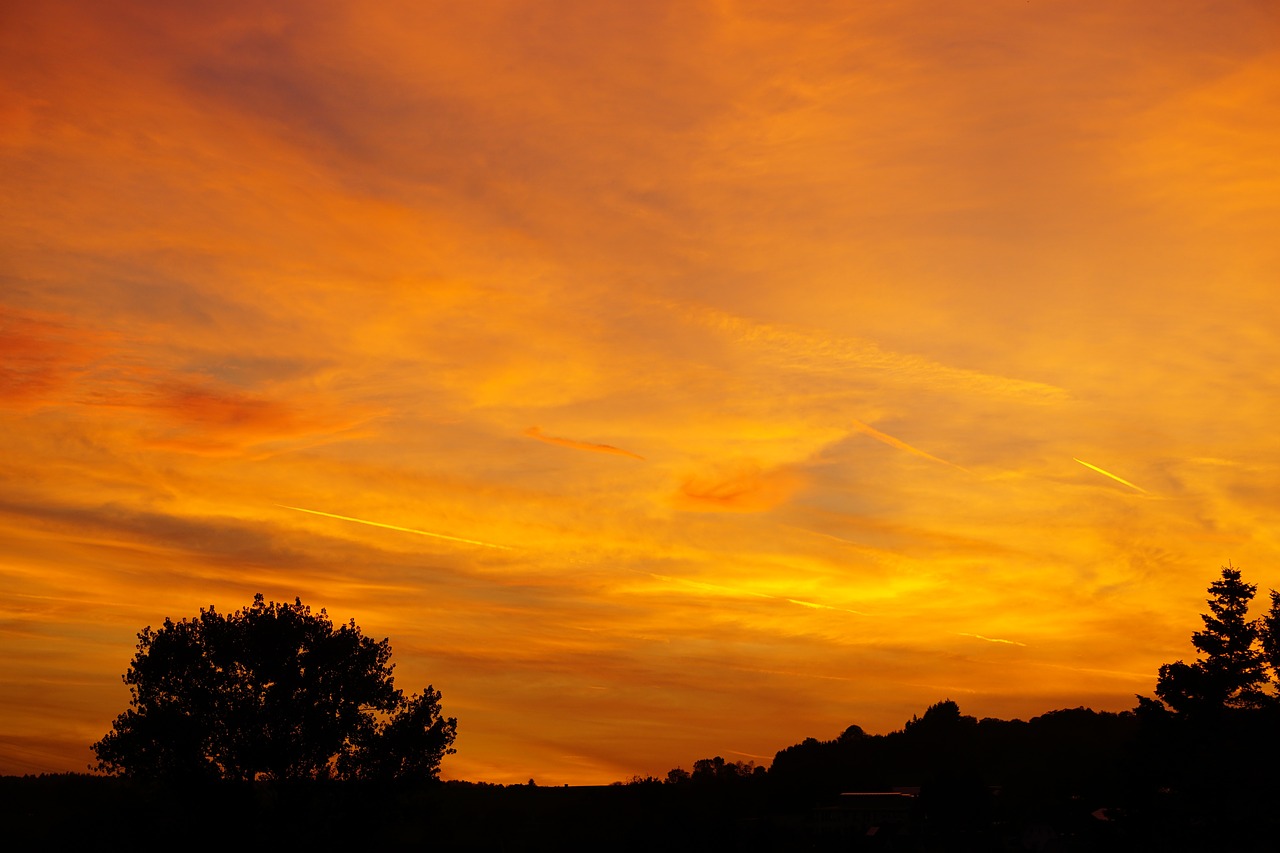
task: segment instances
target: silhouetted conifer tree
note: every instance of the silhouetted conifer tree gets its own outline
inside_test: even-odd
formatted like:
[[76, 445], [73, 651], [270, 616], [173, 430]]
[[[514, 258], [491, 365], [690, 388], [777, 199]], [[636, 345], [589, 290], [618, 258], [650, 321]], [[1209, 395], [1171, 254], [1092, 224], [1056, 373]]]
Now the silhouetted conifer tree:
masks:
[[1260, 636], [1258, 621], [1248, 619], [1248, 609], [1258, 587], [1242, 580], [1240, 571], [1233, 567], [1223, 567], [1221, 579], [1210, 585], [1209, 613], [1202, 615], [1204, 630], [1193, 633], [1192, 642], [1202, 657], [1190, 665], [1180, 660], [1160, 667], [1156, 690], [1156, 695], [1175, 711], [1195, 714], [1214, 713], [1223, 709], [1257, 707], [1267, 700], [1262, 688], [1268, 681], [1262, 653], [1258, 647]]

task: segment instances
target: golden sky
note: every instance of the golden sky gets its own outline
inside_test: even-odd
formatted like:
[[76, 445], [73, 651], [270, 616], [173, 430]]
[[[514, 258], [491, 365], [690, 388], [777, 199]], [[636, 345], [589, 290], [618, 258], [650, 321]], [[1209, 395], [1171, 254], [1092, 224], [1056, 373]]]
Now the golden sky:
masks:
[[712, 756], [759, 761], [808, 736], [832, 738], [850, 723], [882, 733], [948, 696], [974, 716], [1026, 717], [1059, 707], [1132, 708], [1162, 662], [1189, 656], [1208, 584], [1229, 559], [1263, 588], [1280, 585], [1280, 12], [1274, 1], [1211, 2], [532, 2], [49, 2], [3, 4], [0, 40], [0, 773], [82, 770], [129, 695], [120, 680], [142, 626], [267, 597], [303, 601], [392, 641], [400, 687], [436, 686], [460, 731], [446, 777], [546, 784], [611, 782]]

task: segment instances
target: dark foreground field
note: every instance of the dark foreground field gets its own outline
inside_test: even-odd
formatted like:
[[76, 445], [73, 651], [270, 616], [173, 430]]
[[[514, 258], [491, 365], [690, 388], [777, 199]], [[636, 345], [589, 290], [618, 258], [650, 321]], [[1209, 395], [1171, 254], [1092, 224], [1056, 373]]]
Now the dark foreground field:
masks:
[[148, 847], [191, 850], [312, 849], [479, 851], [874, 851], [996, 851], [1267, 850], [1265, 822], [1224, 828], [1172, 799], [1142, 814], [1099, 812], [1092, 804], [1068, 799], [1013, 809], [1006, 791], [924, 791], [918, 796], [827, 797], [807, 803], [764, 785], [724, 789], [653, 784], [560, 788], [441, 783], [419, 787], [340, 784], [213, 786], [181, 790], [84, 775], [0, 778], [0, 807], [7, 849], [138, 849]]

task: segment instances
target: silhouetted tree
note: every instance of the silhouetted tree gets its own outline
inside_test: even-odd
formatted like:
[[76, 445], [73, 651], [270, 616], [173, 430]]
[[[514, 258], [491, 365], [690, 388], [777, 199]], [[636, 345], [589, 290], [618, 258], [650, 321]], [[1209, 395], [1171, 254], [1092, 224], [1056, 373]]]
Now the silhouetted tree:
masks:
[[1193, 634], [1192, 643], [1203, 657], [1189, 665], [1180, 660], [1160, 667], [1156, 690], [1157, 696], [1173, 709], [1181, 713], [1210, 713], [1226, 708], [1256, 707], [1266, 700], [1261, 688], [1268, 682], [1263, 656], [1257, 647], [1260, 636], [1258, 623], [1247, 618], [1249, 606], [1257, 589], [1256, 585], [1243, 582], [1240, 571], [1233, 567], [1223, 567], [1221, 579], [1210, 584], [1209, 613], [1201, 616], [1206, 628]]
[[684, 784], [689, 782], [691, 778], [690, 773], [681, 767], [677, 767], [669, 770], [665, 780], [666, 784]]
[[1202, 616], [1205, 628], [1192, 636], [1201, 658], [1190, 664], [1180, 661], [1160, 667], [1156, 693], [1164, 704], [1140, 697], [1135, 716], [1140, 724], [1135, 752], [1140, 772], [1136, 789], [1148, 792], [1138, 802], [1143, 818], [1152, 827], [1171, 824], [1198, 828], [1204, 839], [1195, 839], [1190, 846], [1199, 849], [1263, 849], [1273, 845], [1280, 821], [1259, 820], [1280, 794], [1273, 768], [1280, 762], [1280, 744], [1273, 735], [1280, 723], [1280, 708], [1268, 675], [1280, 657], [1280, 596], [1272, 592], [1270, 613], [1251, 621], [1247, 612], [1258, 587], [1244, 582], [1238, 569], [1228, 566], [1210, 587], [1209, 613]]
[[1264, 660], [1269, 668], [1273, 684], [1280, 690], [1280, 593], [1275, 590], [1270, 590], [1270, 609], [1259, 621], [1258, 626]]
[[401, 700], [394, 714], [384, 722], [378, 731], [357, 741], [355, 750], [341, 754], [337, 763], [341, 775], [350, 778], [375, 779], [429, 779], [437, 776], [442, 756], [455, 752], [451, 747], [456, 733], [456, 718], [442, 718], [440, 704], [441, 694], [428, 686], [423, 692]]
[[694, 762], [691, 780], [696, 783], [735, 781], [766, 773], [764, 767], [758, 767], [752, 762], [726, 762], [720, 755], [713, 758], [700, 759]]
[[947, 699], [927, 707], [923, 717], [914, 716], [904, 726], [904, 733], [914, 732], [919, 736], [937, 733], [947, 734], [964, 726], [975, 724], [977, 719], [962, 715], [958, 704], [952, 700]]
[[837, 740], [841, 743], [855, 743], [867, 737], [862, 727], [855, 724], [847, 727], [841, 734]]
[[414, 778], [434, 778], [456, 735], [456, 719], [440, 717], [440, 694], [431, 687], [407, 699], [393, 685], [390, 644], [363, 636], [354, 621], [335, 627], [323, 609], [316, 615], [297, 598], [293, 604], [267, 603], [259, 593], [252, 605], [227, 615], [202, 607], [199, 617], [175, 622], [167, 618], [159, 631], [147, 627], [138, 634], [137, 652], [123, 680], [131, 689], [131, 707], [113, 721], [111, 732], [93, 746], [100, 771], [131, 776], [184, 779]]

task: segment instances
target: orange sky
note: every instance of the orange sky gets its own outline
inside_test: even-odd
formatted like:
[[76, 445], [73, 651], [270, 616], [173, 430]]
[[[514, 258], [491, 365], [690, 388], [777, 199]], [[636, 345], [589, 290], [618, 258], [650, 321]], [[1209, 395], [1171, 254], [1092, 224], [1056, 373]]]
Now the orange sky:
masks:
[[1280, 6], [1259, 2], [1053, 2], [933, 3], [571, 2], [191, 4], [49, 1], [0, 9], [0, 583], [0, 773], [81, 770], [129, 695], [120, 680], [141, 626], [267, 597], [303, 601], [392, 641], [400, 687], [436, 686], [460, 730], [445, 776], [498, 782], [599, 783], [665, 770], [707, 755], [762, 761], [807, 736], [832, 738], [850, 723], [885, 732], [944, 697], [976, 716], [1029, 716], [1058, 707], [1131, 708], [1162, 662], [1188, 656], [1208, 584], [1229, 559], [1264, 588], [1280, 584]]

